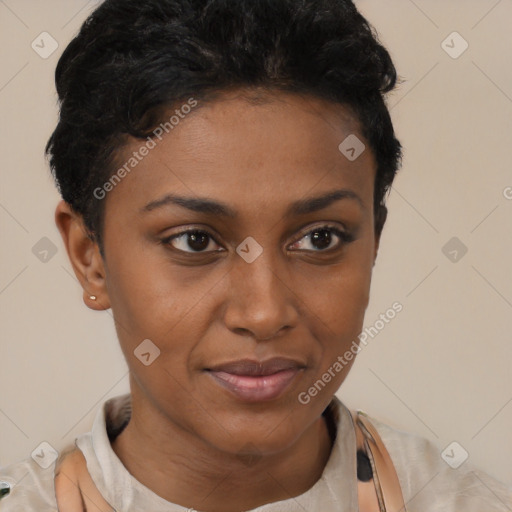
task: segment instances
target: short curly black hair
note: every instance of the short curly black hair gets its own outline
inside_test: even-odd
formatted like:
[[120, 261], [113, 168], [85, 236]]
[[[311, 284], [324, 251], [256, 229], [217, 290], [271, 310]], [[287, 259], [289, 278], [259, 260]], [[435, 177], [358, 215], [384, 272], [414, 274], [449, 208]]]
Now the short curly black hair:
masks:
[[105, 0], [84, 22], [78, 34], [67, 46], [57, 65], [55, 79], [60, 108], [59, 121], [46, 146], [50, 166], [61, 196], [82, 218], [91, 238], [97, 242], [103, 255], [102, 239], [104, 202], [92, 192], [112, 177], [116, 152], [122, 148], [128, 136], [144, 139], [162, 120], [164, 113], [190, 96], [205, 101], [224, 91], [240, 88], [257, 88], [270, 91], [297, 92], [339, 103], [350, 109], [359, 121], [363, 135], [369, 143], [377, 163], [374, 198], [376, 231], [380, 234], [386, 218], [385, 197], [401, 164], [402, 148], [395, 134], [384, 96], [397, 84], [397, 73], [389, 53], [381, 44], [375, 31], [350, 0]]

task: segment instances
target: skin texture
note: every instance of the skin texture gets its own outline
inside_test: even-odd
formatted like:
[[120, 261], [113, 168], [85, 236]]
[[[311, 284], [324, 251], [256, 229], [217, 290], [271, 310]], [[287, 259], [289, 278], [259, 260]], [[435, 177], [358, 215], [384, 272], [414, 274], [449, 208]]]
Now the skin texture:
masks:
[[[349, 109], [317, 98], [285, 93], [266, 94], [259, 104], [247, 101], [246, 91], [231, 91], [212, 102], [198, 105], [107, 195], [104, 226], [105, 260], [94, 242], [88, 238], [82, 221], [63, 200], [56, 209], [56, 220], [76, 274], [84, 289], [84, 303], [93, 310], [112, 308], [119, 340], [130, 370], [133, 411], [131, 422], [113, 443], [113, 449], [134, 477], [168, 501], [207, 512], [244, 510], [303, 494], [320, 478], [332, 446], [322, 414], [354, 363], [353, 359], [306, 406], [298, 402], [298, 395], [312, 386], [357, 339], [368, 303], [371, 277], [379, 240], [374, 231], [373, 197], [376, 162]], [[291, 358], [305, 364], [283, 394], [269, 402], [245, 403], [215, 382], [205, 368], [239, 359], [265, 360], [277, 356]], [[144, 206], [170, 193], [221, 201], [239, 213], [236, 219], [195, 212], [173, 204], [142, 213]], [[316, 212], [285, 217], [290, 203], [341, 189], [351, 190], [359, 199], [343, 198]], [[311, 234], [327, 223], [349, 233], [355, 239], [347, 244], [331, 230], [331, 243], [314, 244]], [[366, 144], [366, 150], [352, 163], [338, 149], [339, 144], [352, 133]], [[186, 234], [165, 244], [161, 240], [192, 227], [210, 233], [198, 255]], [[160, 356], [146, 367], [133, 352], [144, 339], [150, 339], [160, 349]], [[264, 250], [256, 260], [248, 264], [235, 250], [250, 235]], [[121, 166], [141, 145], [140, 140], [130, 140], [117, 157]]]

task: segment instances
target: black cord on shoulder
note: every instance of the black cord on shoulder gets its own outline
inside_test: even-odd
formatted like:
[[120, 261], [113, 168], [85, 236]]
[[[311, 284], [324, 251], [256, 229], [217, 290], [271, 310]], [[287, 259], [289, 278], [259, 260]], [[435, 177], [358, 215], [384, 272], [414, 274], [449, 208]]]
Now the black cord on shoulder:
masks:
[[359, 449], [357, 452], [357, 477], [359, 481], [365, 482], [370, 481], [373, 477], [373, 473], [370, 461], [367, 455], [363, 450]]

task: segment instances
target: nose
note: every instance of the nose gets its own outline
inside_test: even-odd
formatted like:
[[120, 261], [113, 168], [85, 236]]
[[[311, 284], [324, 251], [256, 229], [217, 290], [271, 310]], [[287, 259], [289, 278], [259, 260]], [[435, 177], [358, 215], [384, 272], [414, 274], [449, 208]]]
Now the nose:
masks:
[[227, 302], [224, 315], [224, 322], [229, 329], [238, 334], [254, 337], [258, 341], [265, 341], [271, 339], [296, 326], [298, 321], [297, 296], [293, 291], [288, 272], [285, 269], [285, 264], [277, 265], [275, 261], [270, 255], [270, 250], [264, 250], [262, 254], [251, 264], [240, 258], [236, 261], [229, 275], [229, 288]]

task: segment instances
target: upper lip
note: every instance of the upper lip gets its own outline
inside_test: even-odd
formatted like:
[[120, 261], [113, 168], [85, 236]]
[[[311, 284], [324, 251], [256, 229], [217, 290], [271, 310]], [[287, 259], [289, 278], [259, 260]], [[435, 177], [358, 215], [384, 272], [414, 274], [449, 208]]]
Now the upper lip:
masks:
[[246, 376], [266, 376], [274, 374], [281, 371], [292, 369], [300, 369], [305, 368], [305, 365], [295, 360], [281, 357], [277, 357], [262, 361], [246, 359], [233, 361], [206, 368], [207, 371], [212, 371], [223, 372], [235, 375]]

